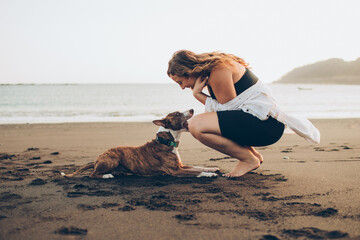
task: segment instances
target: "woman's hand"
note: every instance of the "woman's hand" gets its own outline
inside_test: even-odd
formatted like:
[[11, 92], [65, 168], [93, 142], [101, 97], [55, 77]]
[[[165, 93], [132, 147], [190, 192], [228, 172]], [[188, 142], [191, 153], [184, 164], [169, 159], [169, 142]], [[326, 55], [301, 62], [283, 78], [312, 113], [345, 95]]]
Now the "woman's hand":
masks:
[[197, 78], [195, 82], [194, 87], [192, 89], [194, 95], [199, 93], [202, 92], [203, 88], [207, 85], [208, 79], [208, 77], [205, 77], [201, 76]]
[[193, 94], [193, 96], [199, 101], [205, 105], [206, 99], [208, 96], [202, 92], [203, 88], [207, 85], [208, 81], [208, 77], [204, 78], [202, 77], [198, 77], [195, 82], [194, 87], [192, 88]]

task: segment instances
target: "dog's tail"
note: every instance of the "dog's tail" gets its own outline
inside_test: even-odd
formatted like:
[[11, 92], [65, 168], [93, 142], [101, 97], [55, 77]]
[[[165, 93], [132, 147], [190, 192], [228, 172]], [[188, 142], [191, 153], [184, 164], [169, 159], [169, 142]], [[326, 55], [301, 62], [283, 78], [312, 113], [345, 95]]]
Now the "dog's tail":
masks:
[[62, 176], [67, 178], [71, 178], [75, 175], [80, 173], [88, 169], [93, 168], [94, 168], [94, 163], [90, 163], [82, 167], [73, 173], [71, 174], [66, 174], [63, 172], [61, 172], [61, 174]]

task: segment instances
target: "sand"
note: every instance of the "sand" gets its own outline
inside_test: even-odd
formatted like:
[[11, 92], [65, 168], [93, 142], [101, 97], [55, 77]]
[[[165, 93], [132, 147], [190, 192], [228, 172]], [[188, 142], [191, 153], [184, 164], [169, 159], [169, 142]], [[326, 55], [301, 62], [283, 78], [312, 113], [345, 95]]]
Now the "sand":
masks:
[[[259, 169], [240, 178], [230, 180], [223, 177], [213, 178], [178, 178], [163, 176], [149, 178], [133, 176], [117, 176], [113, 179], [97, 180], [88, 178], [87, 173], [71, 180], [60, 177], [60, 171], [71, 172], [79, 166], [95, 160], [98, 155], [108, 148], [118, 146], [138, 146], [154, 138], [157, 127], [151, 123], [84, 123], [0, 125], [0, 239], [210, 239], [324, 239], [329, 238], [360, 239], [360, 119], [333, 119], [329, 120], [312, 120], [322, 133], [321, 145], [311, 145], [297, 135], [286, 133], [278, 143], [268, 147], [256, 148], [264, 155], [264, 162]], [[218, 166], [224, 173], [236, 166], [237, 161], [202, 145], [188, 133], [183, 133], [179, 149], [183, 164], [202, 166]]]

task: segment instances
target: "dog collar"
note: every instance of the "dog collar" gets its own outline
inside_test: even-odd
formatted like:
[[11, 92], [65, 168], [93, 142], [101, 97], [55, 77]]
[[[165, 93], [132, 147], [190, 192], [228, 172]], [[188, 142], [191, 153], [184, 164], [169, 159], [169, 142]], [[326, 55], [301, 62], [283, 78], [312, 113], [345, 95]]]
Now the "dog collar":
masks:
[[178, 147], [179, 143], [180, 142], [175, 142], [168, 139], [165, 139], [161, 137], [157, 136], [156, 137], [156, 141], [160, 142], [159, 143], [167, 145], [167, 146]]

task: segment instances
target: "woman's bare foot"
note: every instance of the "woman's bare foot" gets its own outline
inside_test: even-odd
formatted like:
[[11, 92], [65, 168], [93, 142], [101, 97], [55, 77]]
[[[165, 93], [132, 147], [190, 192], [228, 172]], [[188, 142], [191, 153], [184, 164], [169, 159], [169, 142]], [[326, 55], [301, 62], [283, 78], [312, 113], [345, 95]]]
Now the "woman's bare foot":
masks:
[[239, 162], [233, 170], [229, 173], [223, 175], [223, 176], [228, 177], [238, 177], [242, 176], [251, 171], [258, 168], [260, 166], [260, 162], [259, 158], [254, 155], [251, 155], [253, 156], [249, 158], [244, 160], [239, 161]]
[[263, 161], [263, 156], [253, 147], [249, 147], [249, 150], [259, 159], [260, 163], [261, 164], [262, 164], [264, 160]]

